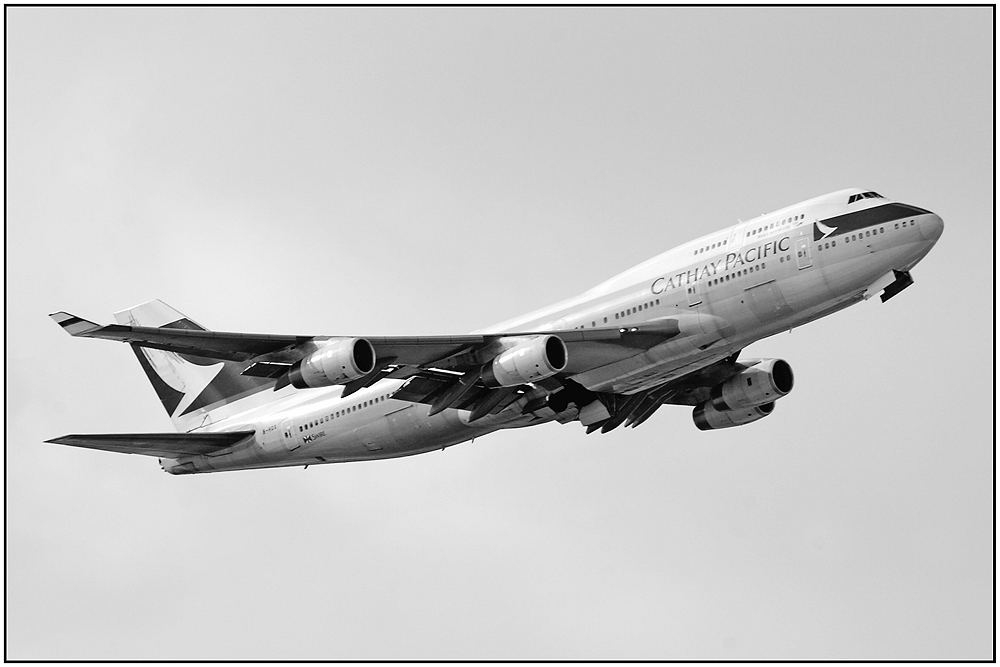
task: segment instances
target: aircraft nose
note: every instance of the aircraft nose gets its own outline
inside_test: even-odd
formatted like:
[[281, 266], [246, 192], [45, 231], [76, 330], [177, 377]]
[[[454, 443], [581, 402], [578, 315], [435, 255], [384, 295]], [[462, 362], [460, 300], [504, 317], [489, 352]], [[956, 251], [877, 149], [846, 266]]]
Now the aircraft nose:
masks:
[[936, 242], [942, 234], [943, 230], [943, 221], [940, 216], [934, 214], [930, 214], [922, 217], [918, 223], [920, 232], [924, 239], [931, 242]]

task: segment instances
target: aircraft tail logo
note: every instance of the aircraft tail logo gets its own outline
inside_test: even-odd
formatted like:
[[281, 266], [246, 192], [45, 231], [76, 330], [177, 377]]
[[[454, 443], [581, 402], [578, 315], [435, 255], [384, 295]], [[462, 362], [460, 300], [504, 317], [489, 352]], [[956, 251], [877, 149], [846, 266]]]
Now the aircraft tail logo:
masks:
[[[203, 358], [131, 344], [134, 353], [175, 426], [180, 430], [186, 430], [197, 425], [199, 415], [249, 395], [270, 387], [275, 380], [241, 375], [244, 364]], [[207, 330], [158, 299], [115, 313], [115, 319], [121, 325], [199, 330]]]

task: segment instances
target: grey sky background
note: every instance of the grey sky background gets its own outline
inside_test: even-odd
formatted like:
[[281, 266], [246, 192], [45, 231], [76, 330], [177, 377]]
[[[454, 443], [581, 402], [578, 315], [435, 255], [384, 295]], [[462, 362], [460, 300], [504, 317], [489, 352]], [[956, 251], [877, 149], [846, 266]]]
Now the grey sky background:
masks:
[[[251, 658], [987, 659], [993, 657], [993, 243], [993, 8], [327, 9], [6, 9], [6, 210], [6, 657], [14, 659]], [[666, 407], [640, 428], [587, 437], [579, 423], [500, 433], [444, 451], [400, 460], [174, 478], [153, 460], [40, 443], [65, 433], [170, 431], [170, 423], [127, 347], [69, 338], [45, 316], [58, 309], [108, 323], [114, 310], [159, 297], [210, 329], [301, 334], [435, 334], [468, 332], [577, 293], [678, 243], [803, 199], [855, 185], [940, 213], [947, 227], [939, 244], [914, 271], [915, 285], [885, 305], [875, 300], [747, 348], [744, 356], [781, 356], [793, 365], [798, 385], [767, 420], [712, 434], [696, 430], [688, 408]]]

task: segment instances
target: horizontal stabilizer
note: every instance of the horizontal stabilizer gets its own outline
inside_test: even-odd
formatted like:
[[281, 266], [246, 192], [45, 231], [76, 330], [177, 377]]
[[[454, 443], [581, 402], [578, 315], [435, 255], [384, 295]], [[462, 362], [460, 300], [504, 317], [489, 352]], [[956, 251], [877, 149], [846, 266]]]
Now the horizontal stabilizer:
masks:
[[63, 311], [50, 314], [51, 318], [71, 335], [78, 336], [87, 332], [99, 329], [102, 326], [97, 324]]
[[180, 456], [210, 454], [218, 452], [254, 435], [254, 431], [235, 431], [216, 433], [150, 433], [128, 434], [74, 434], [52, 439], [44, 442], [122, 453], [147, 455], [162, 458], [176, 458]]

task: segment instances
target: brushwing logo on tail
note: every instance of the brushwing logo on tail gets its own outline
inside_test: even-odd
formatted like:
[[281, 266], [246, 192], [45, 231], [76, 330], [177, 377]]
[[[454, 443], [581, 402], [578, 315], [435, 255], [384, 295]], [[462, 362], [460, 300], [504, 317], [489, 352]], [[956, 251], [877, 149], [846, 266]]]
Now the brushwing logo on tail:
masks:
[[[204, 391], [222, 370], [225, 364], [221, 362], [207, 366], [202, 366], [188, 362], [175, 353], [149, 348], [139, 348], [154, 371], [168, 386], [183, 395], [180, 401], [174, 409], [170, 416], [176, 416], [183, 413]], [[183, 375], [177, 371], [183, 369]]]

